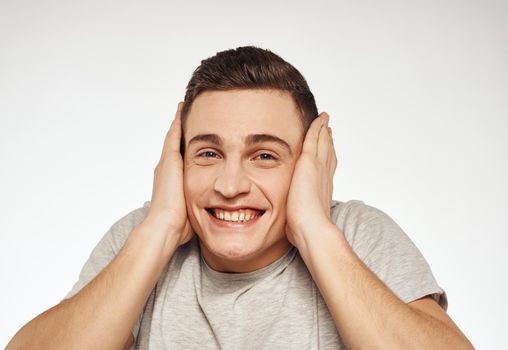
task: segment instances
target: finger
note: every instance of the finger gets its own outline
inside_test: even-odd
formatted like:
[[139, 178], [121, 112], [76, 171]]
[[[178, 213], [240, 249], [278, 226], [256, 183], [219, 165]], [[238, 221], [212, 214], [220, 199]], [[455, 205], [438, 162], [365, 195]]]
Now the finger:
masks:
[[330, 209], [332, 205], [333, 201], [333, 177], [332, 180], [329, 195], [328, 199], [329, 201], [329, 205], [327, 213], [328, 213], [328, 218], [332, 217], [331, 216], [331, 211]]
[[331, 150], [329, 153], [329, 158], [327, 164], [329, 175], [328, 198], [330, 207], [331, 207], [333, 199], [333, 186], [334, 176], [337, 165], [337, 159], [335, 149], [333, 142], [333, 135], [331, 127], [328, 127], [328, 131], [330, 136], [331, 145], [330, 146]]
[[331, 127], [328, 127], [331, 143], [331, 151], [329, 154], [329, 162], [330, 176], [332, 179], [338, 164], [337, 159], [336, 152], [333, 140], [333, 135]]
[[164, 158], [168, 153], [175, 152], [180, 152], [181, 128], [181, 110], [183, 107], [183, 102], [179, 102], [175, 116], [167, 133], [165, 138], [163, 150], [161, 158]]
[[330, 156], [335, 153], [334, 143], [333, 136], [332, 128], [331, 127], [327, 127], [328, 135], [328, 137], [330, 145], [329, 148], [334, 151], [333, 152], [329, 152], [329, 159], [333, 158]]
[[323, 190], [322, 201], [323, 209], [326, 213], [328, 218], [330, 217], [330, 209], [332, 201], [333, 193], [333, 171], [331, 171], [334, 154], [333, 143], [331, 132], [331, 128], [329, 127], [327, 122], [323, 127], [319, 135], [317, 157], [321, 163], [322, 163], [326, 170], [323, 175], [328, 178], [323, 179], [325, 182]]
[[328, 116], [324, 111], [312, 122], [306, 134], [303, 145], [302, 152], [305, 152], [314, 155], [317, 153], [317, 143], [319, 136], [321, 130], [324, 124], [327, 120]]
[[328, 127], [328, 130], [332, 144], [333, 146], [333, 135], [332, 128], [330, 127]]
[[325, 164], [328, 165], [330, 155], [332, 146], [332, 142], [329, 130], [328, 123], [326, 123], [322, 128], [321, 133], [320, 131], [317, 147], [317, 156], [320, 161]]
[[[331, 147], [331, 151], [329, 154], [329, 161], [328, 165], [329, 173], [329, 189], [328, 196], [329, 204], [330, 208], [331, 208], [333, 201], [334, 176], [337, 165], [337, 160], [335, 148], [333, 139], [333, 135], [332, 128], [328, 126], [329, 137], [330, 135]], [[329, 219], [331, 216], [331, 211], [330, 209], [330, 214]]]
[[336, 155], [334, 143], [333, 136], [332, 128], [330, 127], [328, 127], [329, 134], [330, 138], [332, 152], [331, 153], [331, 158], [335, 160], [336, 162]]

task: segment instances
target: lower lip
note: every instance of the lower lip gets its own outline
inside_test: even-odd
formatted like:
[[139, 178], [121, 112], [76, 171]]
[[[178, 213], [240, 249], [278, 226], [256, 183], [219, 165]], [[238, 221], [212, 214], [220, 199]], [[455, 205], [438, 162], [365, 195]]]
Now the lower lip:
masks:
[[206, 210], [205, 210], [212, 223], [217, 226], [224, 228], [237, 229], [237, 230], [246, 229], [251, 227], [257, 223], [264, 214], [248, 221], [246, 222], [236, 222], [221, 220], [216, 218]]

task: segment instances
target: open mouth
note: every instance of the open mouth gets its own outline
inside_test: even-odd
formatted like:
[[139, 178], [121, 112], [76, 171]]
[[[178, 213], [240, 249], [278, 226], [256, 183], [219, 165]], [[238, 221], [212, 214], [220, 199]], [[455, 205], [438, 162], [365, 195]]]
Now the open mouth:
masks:
[[248, 208], [231, 211], [218, 208], [206, 208], [206, 210], [214, 222], [224, 224], [243, 224], [243, 225], [255, 222], [266, 212], [263, 210], [259, 210]]

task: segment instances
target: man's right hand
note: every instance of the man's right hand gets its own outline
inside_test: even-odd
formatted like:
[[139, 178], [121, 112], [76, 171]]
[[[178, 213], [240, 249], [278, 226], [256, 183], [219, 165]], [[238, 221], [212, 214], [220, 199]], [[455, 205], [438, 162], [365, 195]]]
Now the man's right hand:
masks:
[[181, 119], [181, 111], [184, 103], [179, 101], [175, 117], [165, 138], [162, 154], [159, 162], [155, 169], [151, 203], [149, 211], [143, 222], [147, 226], [164, 235], [167, 241], [176, 241], [179, 246], [189, 241], [194, 235], [192, 228], [188, 219], [183, 187], [183, 160], [180, 151], [180, 144], [182, 136]]

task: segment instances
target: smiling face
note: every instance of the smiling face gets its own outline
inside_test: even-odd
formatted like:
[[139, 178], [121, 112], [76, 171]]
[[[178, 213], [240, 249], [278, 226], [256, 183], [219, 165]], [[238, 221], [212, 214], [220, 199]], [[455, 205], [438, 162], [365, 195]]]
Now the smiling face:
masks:
[[289, 93], [277, 90], [230, 90], [226, 91], [206, 91], [199, 95], [193, 102], [185, 124], [184, 189], [189, 220], [198, 237], [202, 255], [208, 265], [218, 272], [249, 272], [266, 266], [280, 257], [291, 247], [285, 235], [286, 209], [286, 200], [295, 164], [301, 152], [303, 137], [303, 128], [299, 112]]

